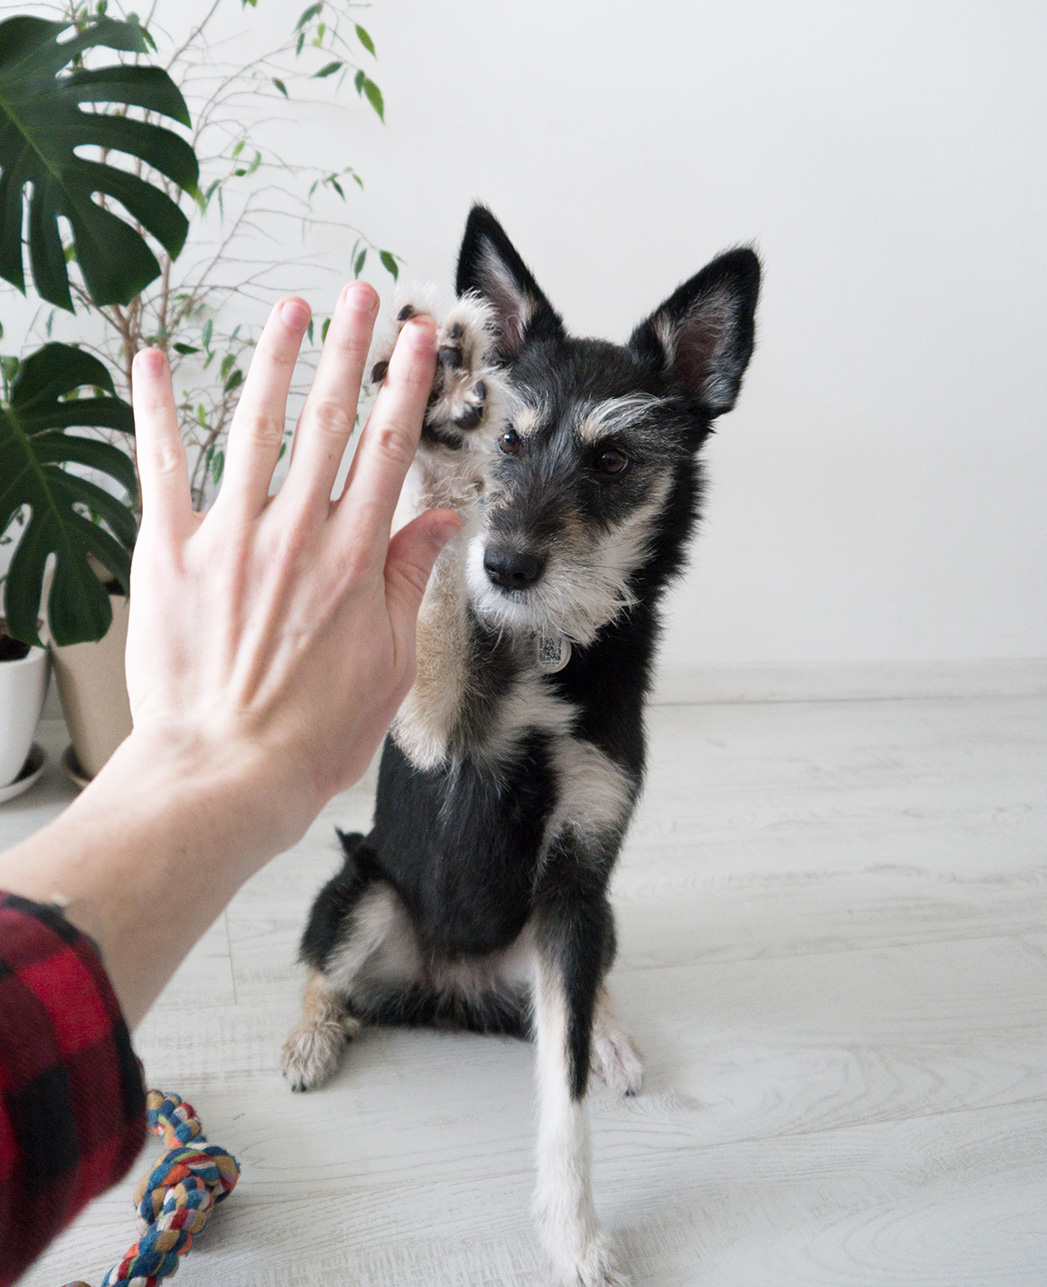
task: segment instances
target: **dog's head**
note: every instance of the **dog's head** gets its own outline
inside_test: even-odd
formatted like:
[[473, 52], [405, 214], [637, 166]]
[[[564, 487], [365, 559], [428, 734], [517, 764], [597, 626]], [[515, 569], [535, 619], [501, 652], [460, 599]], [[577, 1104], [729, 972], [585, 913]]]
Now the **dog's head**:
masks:
[[685, 283], [637, 327], [626, 346], [571, 336], [491, 212], [477, 205], [470, 214], [458, 264], [457, 293], [480, 295], [494, 311], [498, 359], [508, 367], [515, 405], [498, 438], [480, 532], [469, 552], [469, 581], [475, 608], [493, 624], [587, 643], [626, 606], [659, 587], [682, 565], [684, 543], [695, 518], [699, 481], [695, 456], [716, 417], [733, 407], [752, 350], [760, 268], [753, 250], [737, 249], [720, 256]]

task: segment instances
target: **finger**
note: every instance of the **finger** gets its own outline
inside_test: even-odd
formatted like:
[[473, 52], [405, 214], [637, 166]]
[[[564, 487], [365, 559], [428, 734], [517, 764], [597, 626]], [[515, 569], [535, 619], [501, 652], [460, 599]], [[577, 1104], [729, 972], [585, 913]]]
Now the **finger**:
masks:
[[413, 641], [417, 616], [432, 569], [441, 551], [461, 530], [461, 518], [451, 510], [431, 510], [421, 515], [396, 533], [390, 542], [385, 566], [386, 598], [394, 638], [399, 648], [404, 639]]
[[356, 529], [357, 538], [365, 542], [387, 539], [399, 494], [418, 445], [427, 402], [435, 371], [435, 323], [429, 317], [419, 316], [406, 323], [397, 340], [386, 375], [362, 435], [339, 507]]
[[295, 433], [289, 474], [283, 486], [291, 500], [329, 503], [339, 468], [354, 428], [361, 384], [379, 301], [374, 288], [364, 282], [353, 282], [343, 289], [331, 320], [318, 367]]
[[284, 436], [287, 399], [300, 346], [310, 315], [309, 306], [296, 296], [279, 301], [271, 312], [254, 352], [229, 432], [223, 480], [216, 506], [236, 508], [253, 516], [265, 507]]
[[169, 367], [162, 353], [156, 349], [142, 349], [135, 355], [132, 370], [132, 398], [135, 427], [137, 463], [141, 491], [143, 524], [174, 538], [182, 537], [190, 530], [193, 518], [186, 452], [180, 434]]

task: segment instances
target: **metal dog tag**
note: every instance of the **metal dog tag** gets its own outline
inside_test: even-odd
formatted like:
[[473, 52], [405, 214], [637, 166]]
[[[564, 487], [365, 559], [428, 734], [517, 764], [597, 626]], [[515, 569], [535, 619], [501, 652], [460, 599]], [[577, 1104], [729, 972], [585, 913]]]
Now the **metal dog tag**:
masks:
[[568, 663], [571, 657], [571, 644], [566, 638], [560, 637], [538, 636], [536, 649], [538, 666], [543, 673], [552, 674], [561, 671]]

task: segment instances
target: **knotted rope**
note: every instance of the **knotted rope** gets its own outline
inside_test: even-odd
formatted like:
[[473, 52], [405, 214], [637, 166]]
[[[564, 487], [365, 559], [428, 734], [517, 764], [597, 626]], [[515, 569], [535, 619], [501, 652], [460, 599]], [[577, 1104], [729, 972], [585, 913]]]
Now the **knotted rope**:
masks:
[[[160, 1280], [177, 1272], [179, 1258], [190, 1250], [194, 1237], [203, 1230], [215, 1205], [223, 1200], [234, 1188], [241, 1172], [235, 1158], [216, 1145], [208, 1145], [193, 1107], [176, 1096], [153, 1090], [147, 1094], [147, 1118], [149, 1126], [162, 1140], [167, 1150], [137, 1185], [134, 1199], [138, 1216], [139, 1240], [107, 1274], [101, 1287], [156, 1287]], [[89, 1287], [85, 1282], [75, 1282], [66, 1287]]]

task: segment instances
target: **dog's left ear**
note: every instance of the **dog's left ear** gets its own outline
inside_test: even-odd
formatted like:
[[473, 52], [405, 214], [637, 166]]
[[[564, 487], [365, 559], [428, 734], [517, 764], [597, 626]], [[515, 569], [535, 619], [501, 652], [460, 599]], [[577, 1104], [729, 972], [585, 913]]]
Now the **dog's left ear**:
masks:
[[760, 281], [760, 263], [752, 249], [740, 248], [718, 257], [678, 289], [634, 332], [628, 344], [642, 361], [691, 393], [710, 419], [732, 409], [754, 346], [754, 319]]
[[456, 287], [459, 296], [471, 293], [479, 295], [492, 306], [498, 334], [497, 351], [502, 361], [512, 361], [529, 339], [563, 334], [563, 324], [494, 215], [485, 206], [475, 205], [470, 212], [458, 260]]

